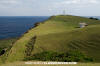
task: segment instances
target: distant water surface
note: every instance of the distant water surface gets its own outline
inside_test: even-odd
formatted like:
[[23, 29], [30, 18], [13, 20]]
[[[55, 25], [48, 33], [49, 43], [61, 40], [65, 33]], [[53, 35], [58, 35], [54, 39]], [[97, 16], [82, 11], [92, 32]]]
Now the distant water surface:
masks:
[[36, 22], [40, 22], [48, 19], [50, 17], [46, 16], [0, 16], [0, 39], [8, 38], [19, 37], [20, 36], [30, 28], [33, 27]]

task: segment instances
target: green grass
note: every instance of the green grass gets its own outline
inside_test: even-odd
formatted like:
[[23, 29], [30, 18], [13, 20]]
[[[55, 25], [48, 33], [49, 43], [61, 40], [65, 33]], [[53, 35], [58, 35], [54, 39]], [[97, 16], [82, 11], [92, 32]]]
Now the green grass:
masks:
[[[39, 53], [45, 51], [50, 51], [63, 52], [67, 52], [69, 50], [75, 50], [75, 49], [79, 50], [83, 52], [89, 56], [93, 57], [95, 60], [95, 62], [100, 62], [100, 58], [99, 60], [100, 54], [100, 43], [99, 45], [100, 41], [100, 30], [99, 32], [100, 26], [100, 21], [98, 20], [92, 20], [87, 18], [76, 16], [54, 16], [52, 17], [48, 20], [43, 23], [39, 23], [41, 24], [37, 27], [28, 31], [28, 33], [24, 34], [18, 41], [14, 43], [13, 47], [11, 49], [7, 54], [6, 60], [5, 61], [7, 62], [22, 61], [25, 57], [26, 46], [35, 35], [37, 37], [34, 45], [34, 51], [33, 49], [32, 54]], [[88, 26], [84, 28], [75, 28], [80, 26], [79, 25], [80, 22], [85, 22], [90, 26]]]

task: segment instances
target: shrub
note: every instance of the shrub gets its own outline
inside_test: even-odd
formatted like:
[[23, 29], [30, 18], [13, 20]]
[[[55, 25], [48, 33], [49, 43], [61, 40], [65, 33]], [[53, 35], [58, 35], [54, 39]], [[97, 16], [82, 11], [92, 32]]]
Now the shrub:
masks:
[[34, 26], [35, 27], [39, 26], [41, 24], [39, 23], [35, 23]]
[[100, 20], [98, 18], [90, 17], [90, 19], [96, 20]]
[[25, 58], [24, 60], [26, 61], [33, 60], [46, 61], [55, 61], [68, 62], [91, 62], [94, 60], [92, 58], [88, 57], [82, 53], [78, 51], [69, 51], [65, 53], [62, 53], [49, 51], [48, 52], [44, 52], [36, 54], [30, 57]]
[[33, 48], [34, 50], [34, 45], [36, 40], [36, 36], [34, 36], [26, 46], [25, 54], [27, 55], [25, 55], [26, 57], [31, 56], [32, 52]]
[[0, 56], [4, 54], [5, 52], [5, 50], [1, 48], [0, 49]]

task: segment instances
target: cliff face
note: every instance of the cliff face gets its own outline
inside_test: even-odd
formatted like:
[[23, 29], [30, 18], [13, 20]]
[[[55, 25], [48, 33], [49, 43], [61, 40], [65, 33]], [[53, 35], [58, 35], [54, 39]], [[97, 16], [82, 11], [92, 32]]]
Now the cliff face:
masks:
[[[67, 52], [68, 50], [72, 50], [77, 49], [81, 51], [83, 51], [88, 55], [90, 55], [96, 59], [96, 61], [100, 61], [100, 59], [97, 57], [100, 57], [100, 50], [99, 52], [100, 48], [100, 42], [99, 38], [100, 40], [100, 34], [99, 36], [100, 32], [99, 30], [100, 28], [100, 21], [98, 20], [94, 20], [86, 18], [74, 16], [54, 16], [52, 17], [43, 23], [39, 23], [37, 27], [31, 29], [26, 33], [17, 41], [14, 44], [10, 51], [8, 52], [3, 56], [1, 57], [6, 57], [5, 60], [5, 61], [10, 62], [17, 61], [21, 61], [27, 56], [33, 55], [33, 54], [45, 51], [52, 51], [63, 52]], [[90, 26], [88, 26], [84, 28], [76, 28], [79, 27], [79, 23], [82, 23], [80, 22], [85, 22]], [[96, 54], [97, 53], [99, 54]]]

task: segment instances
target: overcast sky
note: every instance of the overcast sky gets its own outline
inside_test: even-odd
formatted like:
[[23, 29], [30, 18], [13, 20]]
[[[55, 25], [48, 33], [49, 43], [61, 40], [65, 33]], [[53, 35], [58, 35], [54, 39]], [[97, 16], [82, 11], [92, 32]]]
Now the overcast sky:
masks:
[[100, 0], [0, 0], [0, 16], [47, 16], [61, 14], [63, 13], [63, 10], [66, 10], [66, 14], [76, 15], [81, 16], [100, 16]]

